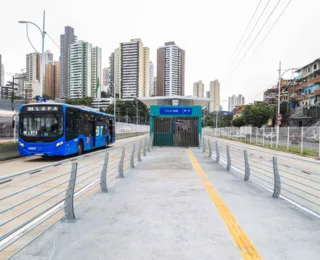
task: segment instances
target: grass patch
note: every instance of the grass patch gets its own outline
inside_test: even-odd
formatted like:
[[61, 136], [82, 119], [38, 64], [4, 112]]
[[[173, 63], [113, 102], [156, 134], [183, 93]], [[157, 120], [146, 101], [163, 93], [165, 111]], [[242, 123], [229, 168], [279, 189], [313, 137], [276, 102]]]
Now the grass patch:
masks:
[[10, 141], [8, 142], [0, 142], [0, 146], [5, 146], [15, 144], [17, 144], [17, 142]]

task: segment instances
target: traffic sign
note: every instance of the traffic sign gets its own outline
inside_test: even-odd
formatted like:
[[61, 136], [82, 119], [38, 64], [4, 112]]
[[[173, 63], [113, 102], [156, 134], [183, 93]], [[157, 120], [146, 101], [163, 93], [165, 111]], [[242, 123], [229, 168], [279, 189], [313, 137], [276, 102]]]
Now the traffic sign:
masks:
[[280, 120], [281, 122], [282, 118], [282, 114], [277, 114], [277, 120]]
[[277, 125], [281, 125], [281, 120], [277, 120], [276, 123]]

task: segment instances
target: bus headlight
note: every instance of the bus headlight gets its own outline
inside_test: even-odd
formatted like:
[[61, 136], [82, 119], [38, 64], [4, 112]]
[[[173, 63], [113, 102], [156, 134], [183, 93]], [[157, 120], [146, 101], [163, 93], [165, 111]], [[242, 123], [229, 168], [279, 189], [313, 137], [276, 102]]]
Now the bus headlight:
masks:
[[63, 141], [60, 142], [56, 144], [56, 148], [62, 145], [63, 145]]
[[19, 142], [19, 145], [22, 147], [24, 147], [24, 144], [21, 142]]

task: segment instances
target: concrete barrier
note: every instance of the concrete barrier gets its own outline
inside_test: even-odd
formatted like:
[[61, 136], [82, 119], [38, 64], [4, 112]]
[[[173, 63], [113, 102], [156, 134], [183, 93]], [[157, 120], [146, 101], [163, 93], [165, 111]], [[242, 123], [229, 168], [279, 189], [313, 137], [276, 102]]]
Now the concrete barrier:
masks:
[[[19, 155], [18, 148], [18, 144], [16, 143], [0, 143], [0, 161], [2, 161], [16, 158], [20, 157]], [[116, 140], [128, 138], [143, 135], [148, 133], [146, 132], [132, 132], [128, 133], [120, 133], [116, 134]]]

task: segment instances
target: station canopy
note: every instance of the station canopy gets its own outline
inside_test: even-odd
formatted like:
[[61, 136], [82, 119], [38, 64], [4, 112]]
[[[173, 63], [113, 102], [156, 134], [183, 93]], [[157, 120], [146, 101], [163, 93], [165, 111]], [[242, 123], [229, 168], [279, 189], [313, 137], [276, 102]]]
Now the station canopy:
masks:
[[148, 107], [152, 106], [150, 105], [177, 106], [199, 106], [203, 107], [207, 105], [211, 100], [210, 98], [202, 98], [190, 96], [157, 96], [153, 97], [143, 97], [138, 99]]

